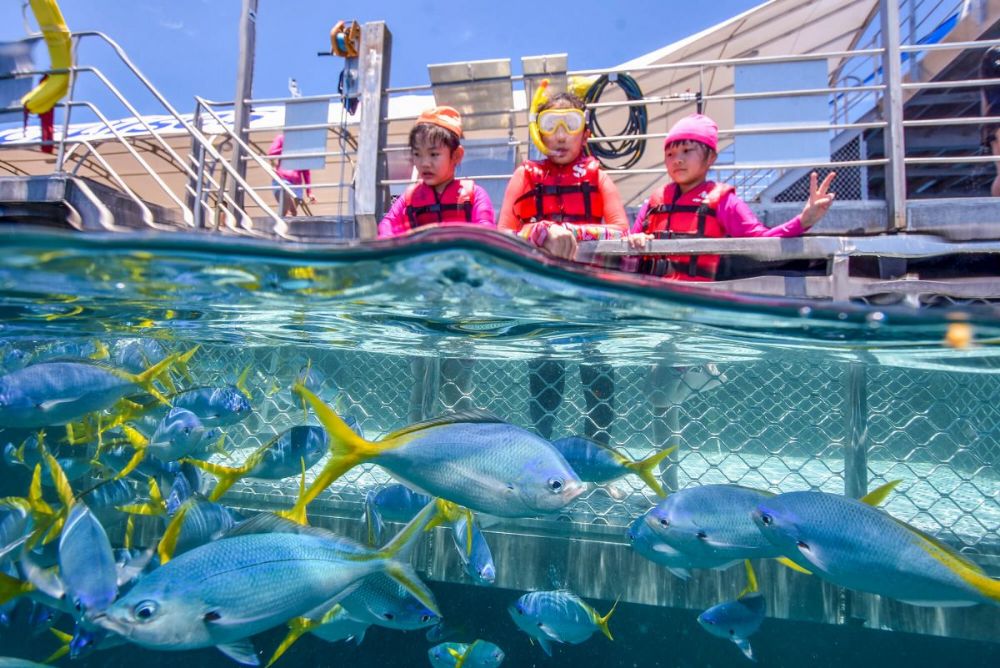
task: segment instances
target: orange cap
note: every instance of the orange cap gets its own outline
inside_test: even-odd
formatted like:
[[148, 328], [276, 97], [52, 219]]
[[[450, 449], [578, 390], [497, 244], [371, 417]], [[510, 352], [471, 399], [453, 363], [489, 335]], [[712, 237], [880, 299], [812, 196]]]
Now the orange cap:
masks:
[[424, 123], [434, 124], [456, 134], [459, 138], [463, 137], [461, 116], [457, 110], [449, 106], [438, 106], [426, 110], [421, 113], [416, 122], [417, 124]]

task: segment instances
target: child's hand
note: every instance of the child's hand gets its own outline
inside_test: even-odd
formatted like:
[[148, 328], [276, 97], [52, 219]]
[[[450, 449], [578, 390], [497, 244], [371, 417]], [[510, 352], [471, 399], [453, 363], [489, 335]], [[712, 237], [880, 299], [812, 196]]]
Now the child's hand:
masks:
[[555, 224], [548, 225], [546, 238], [543, 243], [542, 248], [557, 257], [572, 260], [575, 256], [577, 249], [577, 241], [575, 236], [572, 232], [561, 225]]
[[654, 235], [639, 232], [641, 233], [630, 234], [625, 237], [627, 241], [629, 248], [633, 250], [645, 250], [648, 242], [654, 239]]
[[820, 221], [829, 209], [835, 198], [835, 193], [827, 192], [836, 174], [832, 172], [827, 175], [821, 184], [817, 187], [818, 177], [816, 172], [811, 172], [810, 181], [809, 197], [800, 216], [801, 223], [804, 229], [808, 229]]

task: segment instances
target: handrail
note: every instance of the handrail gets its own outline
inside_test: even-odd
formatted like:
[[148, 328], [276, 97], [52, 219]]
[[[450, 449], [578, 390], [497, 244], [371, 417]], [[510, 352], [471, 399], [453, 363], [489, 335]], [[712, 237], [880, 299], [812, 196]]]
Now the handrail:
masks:
[[[142, 214], [143, 223], [147, 226], [154, 229], [171, 229], [170, 226], [161, 225], [155, 221], [151, 211], [145, 202], [141, 200], [127, 184], [116, 171], [90, 142], [83, 140], [78, 145], [86, 148], [88, 152], [88, 156], [93, 156], [109, 174], [109, 175], [128, 197], [139, 207]], [[81, 166], [86, 158], [82, 158], [78, 164]]]

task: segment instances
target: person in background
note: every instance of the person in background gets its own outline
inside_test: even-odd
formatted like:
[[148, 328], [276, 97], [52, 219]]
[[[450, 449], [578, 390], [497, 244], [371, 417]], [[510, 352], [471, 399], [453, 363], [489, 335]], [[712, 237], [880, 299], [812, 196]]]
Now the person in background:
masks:
[[289, 186], [295, 194], [295, 198], [290, 198], [277, 182], [273, 182], [275, 193], [275, 197], [282, 209], [281, 216], [297, 216], [298, 204], [307, 200], [311, 204], [317, 202], [311, 190], [311, 170], [294, 170], [282, 168], [281, 163], [285, 138], [283, 133], [279, 133], [273, 141], [268, 151], [268, 156], [277, 157], [271, 161], [273, 168], [282, 181]]
[[584, 151], [589, 133], [587, 127], [584, 101], [570, 93], [559, 93], [544, 101], [537, 109], [537, 125], [547, 156], [541, 161], [528, 160], [518, 167], [508, 184], [499, 214], [498, 229], [512, 233], [559, 258], [574, 259], [579, 241], [624, 238], [628, 232], [628, 218], [615, 184], [600, 168], [598, 161]]
[[[1000, 85], [984, 85], [981, 89], [981, 115], [986, 116], [1000, 116]], [[980, 77], [984, 79], [1000, 79], [1000, 47], [994, 46], [986, 50], [980, 64]], [[983, 128], [983, 144], [994, 156], [1000, 156], [1000, 123], [987, 123]], [[1000, 196], [1000, 168], [998, 168], [997, 175], [991, 185], [990, 192], [991, 196]]]
[[[518, 167], [508, 184], [499, 214], [498, 229], [520, 237], [557, 258], [574, 259], [579, 241], [625, 238], [628, 233], [628, 218], [615, 184], [601, 169], [597, 160], [584, 152], [588, 135], [584, 101], [570, 93], [558, 93], [536, 106], [538, 130], [546, 157], [541, 161], [528, 160]], [[595, 347], [586, 346], [583, 355], [591, 361], [578, 365], [585, 403], [584, 431], [587, 436], [606, 444], [610, 442], [614, 410], [615, 369], [604, 361]], [[529, 361], [529, 413], [538, 434], [547, 439], [552, 439], [556, 414], [563, 400], [565, 383], [565, 361], [545, 357]]]
[[[707, 174], [716, 161], [718, 144], [718, 126], [710, 117], [699, 114], [693, 114], [679, 120], [670, 130], [664, 144], [665, 165], [671, 182], [656, 192], [644, 203], [631, 229], [630, 246], [639, 248], [650, 239], [742, 237], [794, 237], [802, 234], [821, 220], [835, 200], [835, 194], [828, 191], [836, 173], [830, 172], [819, 185], [816, 172], [811, 173], [808, 199], [801, 213], [782, 225], [768, 228], [759, 221], [744, 201], [737, 196], [732, 186], [707, 180]], [[638, 272], [676, 280], [693, 281], [710, 281], [720, 278], [720, 255], [703, 254], [684, 256], [643, 256], [638, 263]]]
[[413, 163], [420, 181], [409, 186], [403, 195], [395, 201], [378, 226], [378, 238], [398, 236], [423, 226], [438, 224], [470, 224], [495, 228], [494, 209], [486, 191], [469, 179], [456, 180], [455, 173], [464, 156], [464, 149], [460, 144], [463, 135], [461, 117], [458, 111], [448, 106], [438, 106], [422, 112], [410, 132], [409, 143]]

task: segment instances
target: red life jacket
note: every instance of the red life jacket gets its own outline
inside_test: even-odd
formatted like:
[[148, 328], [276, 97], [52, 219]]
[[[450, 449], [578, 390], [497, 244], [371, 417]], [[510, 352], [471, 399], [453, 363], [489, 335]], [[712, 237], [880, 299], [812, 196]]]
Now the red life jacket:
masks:
[[[719, 203], [735, 189], [730, 185], [706, 182], [682, 195], [676, 184], [669, 184], [649, 198], [649, 205], [643, 224], [643, 232], [652, 234], [659, 239], [686, 238], [720, 238], [727, 235], [716, 217]], [[672, 271], [682, 279], [714, 279], [720, 263], [719, 255], [681, 255], [677, 256], [645, 256], [642, 261], [640, 271], [660, 276]]]
[[514, 214], [524, 223], [542, 221], [581, 223], [600, 223], [603, 218], [603, 199], [599, 188], [600, 164], [594, 157], [586, 156], [569, 165], [556, 165], [547, 160], [541, 161], [526, 161], [522, 164], [526, 182], [530, 188], [514, 202]]
[[435, 189], [420, 182], [410, 185], [404, 193], [405, 213], [412, 228], [430, 224], [443, 223], [459, 223], [472, 221], [472, 201], [475, 185], [473, 179], [452, 180], [439, 195]]

